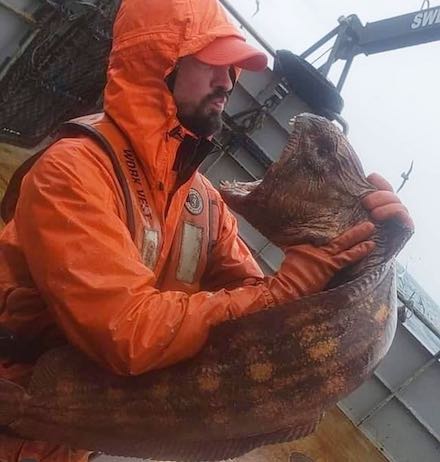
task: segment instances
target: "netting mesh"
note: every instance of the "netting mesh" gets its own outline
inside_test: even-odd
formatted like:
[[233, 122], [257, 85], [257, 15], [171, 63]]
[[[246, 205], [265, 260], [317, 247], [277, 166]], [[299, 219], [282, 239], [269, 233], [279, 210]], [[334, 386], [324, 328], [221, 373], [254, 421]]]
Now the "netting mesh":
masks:
[[36, 144], [56, 129], [62, 121], [99, 110], [102, 91], [105, 84], [107, 62], [111, 44], [111, 32], [113, 20], [120, 0], [102, 0], [91, 3], [70, 1], [70, 8], [66, 8], [66, 2], [49, 2], [37, 13], [38, 27], [32, 32], [33, 38], [29, 45], [18, 59], [13, 63], [0, 83], [0, 140], [24, 146], [32, 146]]

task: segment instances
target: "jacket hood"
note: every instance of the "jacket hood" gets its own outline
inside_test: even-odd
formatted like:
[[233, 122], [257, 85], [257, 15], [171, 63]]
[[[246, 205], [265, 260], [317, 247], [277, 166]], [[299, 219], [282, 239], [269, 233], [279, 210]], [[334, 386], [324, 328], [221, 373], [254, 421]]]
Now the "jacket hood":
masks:
[[228, 18], [222, 6], [215, 0], [123, 0], [115, 21], [113, 35], [113, 44], [109, 62], [107, 83], [104, 95], [104, 109], [129, 139], [133, 148], [143, 164], [148, 180], [154, 189], [154, 184], [166, 189], [180, 141], [169, 134], [179, 125], [176, 115], [176, 109], [173, 97], [166, 84], [165, 79], [175, 67], [177, 60], [184, 56], [196, 53], [217, 38], [234, 35], [238, 37], [242, 36]]

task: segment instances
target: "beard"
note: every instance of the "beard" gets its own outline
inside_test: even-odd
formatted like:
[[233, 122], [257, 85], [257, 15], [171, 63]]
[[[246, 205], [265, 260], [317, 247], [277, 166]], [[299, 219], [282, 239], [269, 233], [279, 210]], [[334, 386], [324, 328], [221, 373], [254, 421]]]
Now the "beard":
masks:
[[221, 112], [209, 108], [209, 105], [214, 99], [224, 97], [228, 98], [228, 94], [221, 90], [219, 90], [207, 96], [196, 106], [190, 104], [181, 104], [177, 106], [177, 117], [179, 121], [185, 128], [189, 130], [197, 136], [206, 138], [211, 136], [220, 131], [223, 125]]

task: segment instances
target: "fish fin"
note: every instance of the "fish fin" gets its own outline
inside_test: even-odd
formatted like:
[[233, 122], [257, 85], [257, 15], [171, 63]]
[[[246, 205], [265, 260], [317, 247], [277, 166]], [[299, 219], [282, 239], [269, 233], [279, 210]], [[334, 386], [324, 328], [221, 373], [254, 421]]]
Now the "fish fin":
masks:
[[26, 394], [26, 392], [22, 387], [15, 383], [4, 379], [0, 379], [0, 425], [4, 426], [10, 424], [19, 418], [21, 414]]

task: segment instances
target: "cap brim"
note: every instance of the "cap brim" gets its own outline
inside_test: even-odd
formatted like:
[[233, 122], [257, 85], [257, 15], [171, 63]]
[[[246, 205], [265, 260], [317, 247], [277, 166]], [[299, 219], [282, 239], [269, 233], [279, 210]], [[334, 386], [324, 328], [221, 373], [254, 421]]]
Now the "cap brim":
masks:
[[234, 65], [242, 69], [253, 71], [263, 71], [267, 66], [268, 60], [265, 54], [247, 43], [242, 39], [234, 36], [230, 36], [216, 39], [204, 48], [195, 54], [196, 58], [207, 64], [217, 66]]

